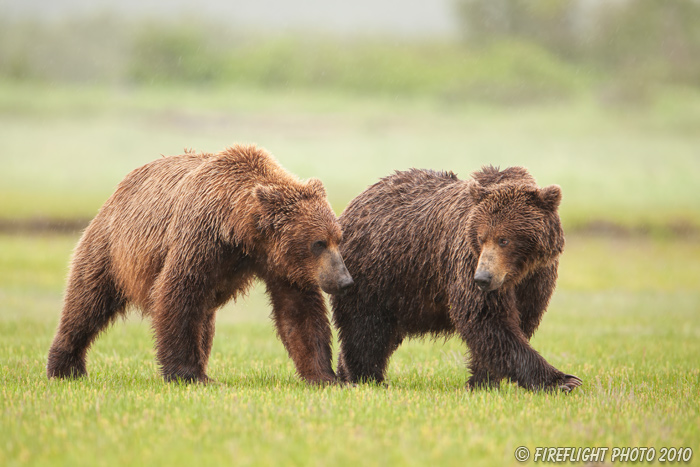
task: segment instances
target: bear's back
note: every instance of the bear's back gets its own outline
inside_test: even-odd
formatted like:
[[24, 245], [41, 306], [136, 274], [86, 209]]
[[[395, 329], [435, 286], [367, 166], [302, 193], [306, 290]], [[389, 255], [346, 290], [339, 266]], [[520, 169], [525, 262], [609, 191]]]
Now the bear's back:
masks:
[[145, 304], [152, 282], [162, 267], [167, 249], [165, 244], [176, 201], [175, 194], [178, 186], [186, 176], [206, 162], [210, 155], [187, 152], [183, 155], [163, 157], [134, 170], [125, 177], [93, 222], [95, 228], [103, 231], [108, 238], [108, 242], [114, 275], [123, 290], [128, 290], [130, 295], [141, 305]]
[[268, 185], [301, 184], [298, 178], [286, 171], [271, 154], [265, 150], [254, 145], [235, 145], [209, 157], [205, 164], [195, 170], [190, 176], [193, 182], [199, 180], [203, 183], [214, 183], [218, 186], [224, 186], [234, 184], [237, 192], [244, 188], [251, 188], [256, 185]]
[[499, 167], [490, 166], [484, 166], [478, 171], [472, 173], [472, 178], [483, 187], [492, 187], [496, 185], [504, 185], [506, 184], [528, 186], [536, 186], [535, 180], [524, 167], [513, 166], [500, 171]]
[[[418, 313], [423, 300], [432, 301], [431, 295], [442, 280], [439, 265], [451, 247], [461, 249], [453, 244], [467, 239], [461, 232], [469, 207], [467, 198], [468, 188], [472, 181], [460, 180], [454, 173], [412, 169], [388, 176], [368, 188], [350, 203], [340, 218], [344, 238], [341, 250], [348, 268], [352, 274], [359, 291], [367, 284], [373, 284], [367, 290], [397, 290], [391, 297], [383, 297], [387, 306], [393, 306], [403, 309], [408, 313]], [[423, 297], [414, 303], [403, 303], [401, 297], [413, 295], [417, 289]], [[376, 264], [391, 264], [390, 268], [375, 268]]]
[[454, 173], [413, 168], [406, 171], [398, 171], [391, 175], [381, 179], [352, 200], [341, 215], [341, 225], [345, 218], [349, 228], [361, 218], [365, 218], [380, 221], [400, 217], [426, 214], [426, 208], [431, 208], [430, 203], [434, 200], [439, 201], [438, 192], [444, 188], [449, 187], [461, 182]]

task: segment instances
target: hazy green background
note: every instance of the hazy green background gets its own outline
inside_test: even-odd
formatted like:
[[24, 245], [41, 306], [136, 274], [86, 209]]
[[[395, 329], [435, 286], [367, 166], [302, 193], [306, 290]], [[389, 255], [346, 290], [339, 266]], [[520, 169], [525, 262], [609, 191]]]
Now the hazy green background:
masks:
[[[509, 465], [516, 447], [557, 446], [700, 446], [700, 369], [700, 195], [700, 3], [686, 0], [613, 2], [540, 0], [435, 2], [450, 11], [449, 24], [407, 2], [404, 11], [389, 2], [358, 2], [374, 15], [335, 13], [321, 2], [294, 15], [274, 0], [263, 1], [280, 9], [254, 23], [254, 13], [222, 13], [189, 14], [179, 1], [143, 15], [136, 3], [123, 10], [84, 12], [28, 0], [21, 8], [0, 4], [0, 77], [0, 465], [247, 464], [372, 464]], [[248, 298], [221, 310], [209, 373], [223, 384], [208, 387], [165, 385], [158, 376], [148, 324], [137, 316], [109, 330], [89, 354], [89, 378], [74, 382], [46, 381], [45, 358], [58, 319], [70, 252], [84, 226], [127, 172], [163, 154], [179, 154], [186, 148], [215, 152], [235, 142], [253, 142], [270, 149], [287, 169], [304, 178], [321, 177], [337, 213], [365, 187], [395, 170], [416, 167], [453, 170], [464, 178], [484, 164], [526, 166], [542, 185], [556, 183], [564, 189], [561, 213], [567, 237], [557, 292], [533, 344], [555, 365], [584, 379], [585, 385], [569, 396], [532, 394], [506, 384], [500, 391], [472, 393], [465, 390], [464, 347], [459, 340], [411, 342], [401, 347], [389, 365], [388, 388], [310, 388], [298, 381], [268, 318], [269, 307], [258, 286]]]
[[700, 8], [696, 1], [636, 2], [463, 0], [452, 4], [452, 34], [397, 35], [389, 28], [385, 34], [364, 31], [359, 24], [355, 33], [335, 34], [321, 27], [295, 33], [292, 25], [272, 31], [233, 25], [204, 16], [149, 15], [93, 13], [80, 16], [9, 16], [0, 21], [0, 158], [0, 218], [90, 218], [127, 171], [162, 154], [178, 154], [186, 147], [213, 152], [235, 142], [255, 142], [275, 153], [285, 167], [303, 177], [319, 176], [325, 183], [337, 211], [369, 184], [390, 171], [414, 166], [454, 170], [464, 177], [483, 164], [527, 166], [541, 183], [559, 183], [564, 190], [563, 216], [569, 229], [606, 221], [645, 230], [691, 231], [700, 225], [698, 186], [700, 99]]

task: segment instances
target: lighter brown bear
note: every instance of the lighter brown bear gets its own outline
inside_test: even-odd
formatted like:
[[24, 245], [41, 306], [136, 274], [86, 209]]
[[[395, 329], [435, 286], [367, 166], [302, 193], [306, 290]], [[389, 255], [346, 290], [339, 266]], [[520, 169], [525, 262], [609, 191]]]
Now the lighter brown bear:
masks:
[[196, 154], [188, 151], [184, 155], [161, 158], [129, 173], [84, 232], [74, 253], [60, 324], [49, 353], [47, 372], [49, 377], [76, 377], [86, 374], [86, 352], [98, 334], [132, 303], [152, 318], [158, 362], [165, 380], [207, 382], [207, 365], [214, 336], [216, 311], [227, 301], [244, 293], [256, 276], [265, 282], [273, 309], [272, 314], [279, 335], [302, 378], [310, 382], [327, 382], [336, 380], [331, 364], [331, 331], [322, 292], [337, 293], [353, 284], [338, 248], [342, 234], [321, 182], [313, 178], [303, 183], [283, 169], [267, 151], [253, 146], [236, 145], [216, 154]]

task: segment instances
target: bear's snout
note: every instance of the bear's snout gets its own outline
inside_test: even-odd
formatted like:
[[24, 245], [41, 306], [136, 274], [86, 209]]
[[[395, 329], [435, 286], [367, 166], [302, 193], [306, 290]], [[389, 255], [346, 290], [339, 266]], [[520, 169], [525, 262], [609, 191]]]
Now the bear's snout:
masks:
[[474, 280], [476, 284], [482, 291], [486, 291], [490, 289], [492, 284], [493, 276], [490, 272], [484, 269], [480, 269], [475, 272]]
[[344, 294], [350, 288], [354, 285], [354, 282], [347, 270], [345, 275], [339, 282], [339, 292], [340, 294]]
[[497, 249], [491, 245], [486, 245], [481, 253], [474, 276], [474, 281], [481, 291], [488, 292], [493, 291], [501, 287], [504, 283], [508, 272], [504, 266], [504, 259]]
[[318, 277], [319, 285], [323, 291], [329, 294], [341, 294], [345, 292], [354, 285], [354, 281], [346, 267], [340, 252], [331, 250], [325, 253], [322, 258]]

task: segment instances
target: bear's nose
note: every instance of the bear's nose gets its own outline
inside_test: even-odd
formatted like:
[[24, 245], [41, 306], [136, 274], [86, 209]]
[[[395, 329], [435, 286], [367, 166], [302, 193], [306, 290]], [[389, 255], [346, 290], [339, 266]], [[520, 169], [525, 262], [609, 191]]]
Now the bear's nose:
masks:
[[341, 292], [345, 291], [354, 285], [354, 282], [351, 276], [349, 274], [345, 276], [347, 277], [343, 277], [340, 281], [338, 285]]
[[474, 280], [478, 287], [482, 290], [486, 290], [490, 287], [493, 277], [491, 273], [483, 269], [481, 269], [476, 271], [474, 278]]

